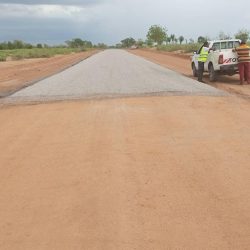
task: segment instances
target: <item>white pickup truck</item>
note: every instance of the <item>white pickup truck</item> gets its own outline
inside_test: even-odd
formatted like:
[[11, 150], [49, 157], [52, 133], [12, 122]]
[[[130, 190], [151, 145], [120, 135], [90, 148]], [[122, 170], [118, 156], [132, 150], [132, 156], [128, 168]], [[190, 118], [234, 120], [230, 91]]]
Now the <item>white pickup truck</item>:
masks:
[[[233, 75], [237, 73], [238, 73], [238, 58], [236, 53], [232, 50], [240, 45], [240, 40], [236, 39], [232, 39], [230, 40], [225, 40], [209, 41], [209, 46], [210, 50], [207, 61], [204, 66], [204, 71], [209, 73], [209, 80], [212, 81], [216, 81], [219, 74], [228, 75]], [[192, 63], [191, 63], [193, 74], [196, 77], [198, 73], [198, 61], [199, 55], [203, 46], [196, 52], [195, 51], [192, 57]]]

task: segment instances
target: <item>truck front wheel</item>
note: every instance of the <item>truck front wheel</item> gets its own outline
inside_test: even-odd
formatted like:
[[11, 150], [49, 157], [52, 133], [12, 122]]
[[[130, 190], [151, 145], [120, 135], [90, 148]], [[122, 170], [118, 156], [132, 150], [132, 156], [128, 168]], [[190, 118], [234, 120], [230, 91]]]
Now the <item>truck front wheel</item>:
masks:
[[210, 82], [215, 82], [217, 79], [217, 73], [214, 69], [213, 65], [211, 63], [209, 66], [209, 70], [208, 68], [209, 72], [209, 78]]

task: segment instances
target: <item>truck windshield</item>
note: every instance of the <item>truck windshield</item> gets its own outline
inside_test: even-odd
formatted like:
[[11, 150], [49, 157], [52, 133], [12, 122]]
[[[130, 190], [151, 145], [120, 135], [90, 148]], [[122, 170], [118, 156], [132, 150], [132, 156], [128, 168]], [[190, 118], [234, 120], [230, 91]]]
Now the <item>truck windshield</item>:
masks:
[[214, 43], [212, 47], [213, 50], [220, 50], [220, 43], [218, 42], [216, 43]]
[[224, 42], [218, 42], [214, 43], [212, 48], [214, 49], [212, 50], [218, 50], [231, 49], [239, 46], [240, 45], [239, 41], [226, 41]]

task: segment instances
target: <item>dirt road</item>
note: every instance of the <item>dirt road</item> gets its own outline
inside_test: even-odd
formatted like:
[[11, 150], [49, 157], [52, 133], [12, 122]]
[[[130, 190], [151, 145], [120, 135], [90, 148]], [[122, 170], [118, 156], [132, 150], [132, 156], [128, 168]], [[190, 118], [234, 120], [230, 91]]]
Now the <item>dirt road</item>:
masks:
[[28, 86], [33, 82], [56, 73], [61, 70], [71, 66], [78, 62], [79, 62], [98, 52], [96, 50], [86, 51], [88, 52], [75, 53], [67, 55], [60, 55], [53, 57], [49, 58], [31, 59], [22, 60], [18, 61], [0, 62], [0, 97], [8, 96], [10, 94], [26, 86]]
[[61, 102], [30, 105], [0, 106], [0, 205], [0, 249], [6, 250], [33, 249], [39, 250], [50, 249], [99, 249], [116, 250], [147, 249], [248, 249], [250, 242], [249, 236], [250, 232], [250, 181], [249, 154], [250, 132], [249, 101], [235, 96], [188, 96], [156, 96]]

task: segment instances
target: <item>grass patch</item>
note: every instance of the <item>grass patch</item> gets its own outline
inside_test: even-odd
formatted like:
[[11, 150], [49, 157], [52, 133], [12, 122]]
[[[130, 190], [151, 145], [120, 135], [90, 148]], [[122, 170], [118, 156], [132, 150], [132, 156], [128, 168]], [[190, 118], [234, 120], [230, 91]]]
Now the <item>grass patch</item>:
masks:
[[64, 48], [63, 48], [35, 48], [31, 49], [26, 49], [6, 50], [0, 50], [0, 61], [6, 61], [6, 57], [10, 57], [15, 60], [18, 60], [30, 58], [47, 58], [52, 57], [56, 55], [62, 55], [69, 54], [74, 52], [78, 52], [85, 51], [85, 49]]
[[192, 43], [194, 44], [170, 44], [158, 46], [157, 49], [159, 50], [171, 52], [178, 51], [182, 51], [184, 53], [188, 53], [196, 51], [200, 48], [201, 45], [197, 43]]
[[0, 62], [6, 61], [6, 57], [3, 55], [2, 56], [0, 51]]

